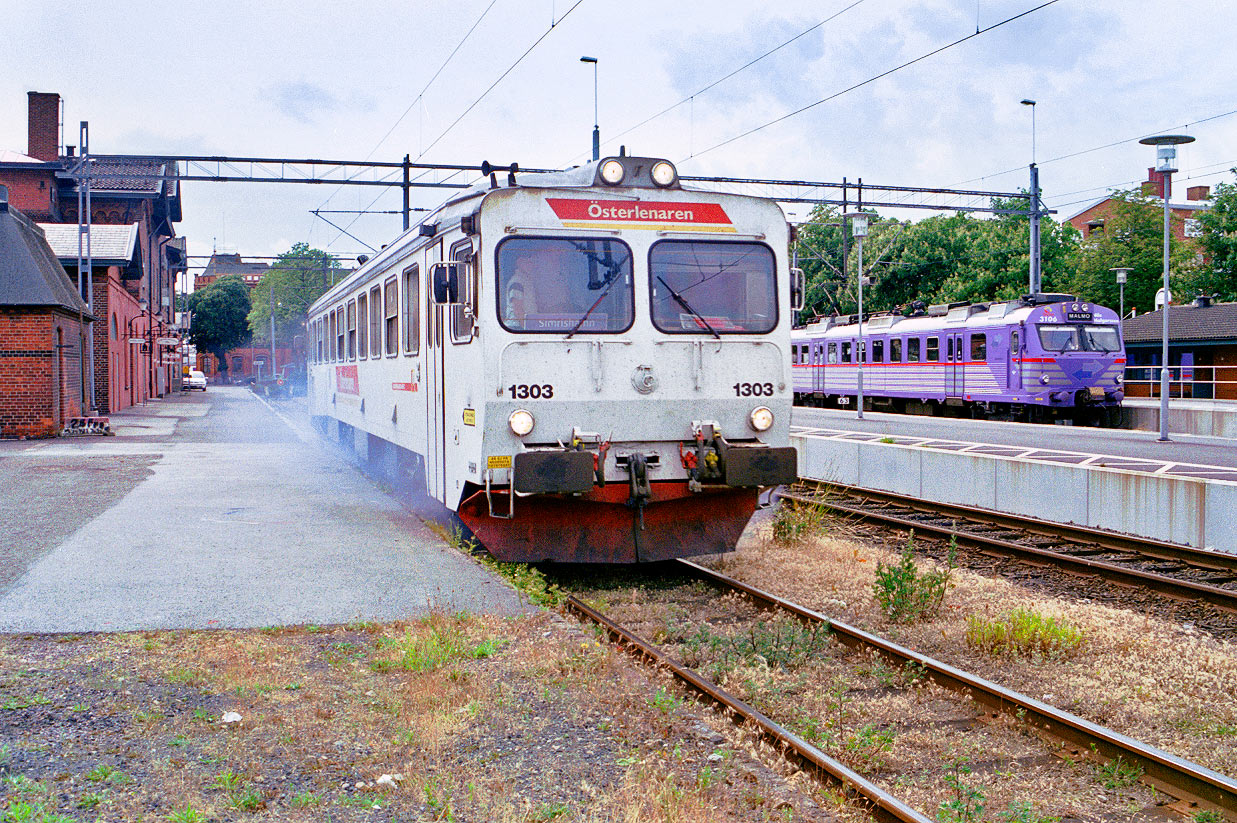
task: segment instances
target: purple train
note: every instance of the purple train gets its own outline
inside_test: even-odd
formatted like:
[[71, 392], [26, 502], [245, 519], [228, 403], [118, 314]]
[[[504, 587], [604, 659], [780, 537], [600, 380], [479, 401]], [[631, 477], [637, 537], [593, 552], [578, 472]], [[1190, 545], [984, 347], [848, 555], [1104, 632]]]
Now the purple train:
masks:
[[[865, 409], [925, 414], [986, 417], [1041, 422], [1065, 418], [1084, 425], [1117, 426], [1120, 421], [1126, 360], [1117, 312], [1064, 294], [1037, 294], [1006, 302], [928, 306], [918, 302], [906, 316], [891, 314], [869, 315], [863, 325], [863, 376]], [[791, 333], [794, 402], [801, 405], [854, 407], [857, 395], [859, 349], [857, 317], [827, 317]]]

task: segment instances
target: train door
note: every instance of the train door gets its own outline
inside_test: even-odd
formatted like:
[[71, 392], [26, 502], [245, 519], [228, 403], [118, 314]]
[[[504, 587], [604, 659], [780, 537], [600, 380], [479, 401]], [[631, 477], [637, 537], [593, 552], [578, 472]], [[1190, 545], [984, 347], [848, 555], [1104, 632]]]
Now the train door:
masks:
[[950, 332], [945, 335], [946, 341], [946, 363], [945, 367], [946, 379], [946, 396], [961, 397], [965, 388], [965, 367], [966, 359], [964, 349], [964, 335], [960, 332]]
[[825, 348], [825, 344], [823, 340], [816, 340], [811, 342], [811, 369], [813, 390], [817, 393], [823, 394], [825, 390], [825, 383], [826, 369], [824, 368], [825, 358], [824, 354]]
[[1012, 329], [1010, 335], [1007, 362], [1007, 381], [1008, 391], [1013, 392], [1021, 389], [1021, 335], [1019, 329]]
[[[432, 297], [433, 288], [426, 288], [427, 310], [426, 339], [427, 415], [427, 455], [426, 478], [428, 495], [445, 502], [446, 497], [445, 454], [446, 437], [445, 414], [445, 346], [449, 345], [446, 329], [450, 307], [434, 303]], [[426, 249], [425, 271], [430, 271], [433, 264], [442, 260], [442, 241]]]

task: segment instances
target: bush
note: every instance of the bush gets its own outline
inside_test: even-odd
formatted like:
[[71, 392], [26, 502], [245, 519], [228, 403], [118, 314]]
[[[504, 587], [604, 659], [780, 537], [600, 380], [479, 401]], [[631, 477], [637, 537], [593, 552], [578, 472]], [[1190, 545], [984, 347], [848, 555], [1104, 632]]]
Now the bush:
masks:
[[946, 569], [921, 573], [914, 561], [914, 534], [912, 530], [898, 564], [887, 566], [878, 562], [873, 590], [874, 597], [887, 617], [896, 622], [909, 622], [934, 616], [943, 605], [953, 570], [956, 566], [956, 541], [951, 540]]
[[1058, 622], [1054, 617], [1047, 617], [1027, 609], [1015, 609], [1005, 619], [991, 620], [973, 615], [968, 619], [966, 641], [971, 646], [994, 655], [1023, 655], [1066, 656], [1078, 649], [1085, 639], [1081, 630], [1064, 621]]
[[801, 503], [783, 498], [780, 502], [772, 526], [773, 539], [778, 543], [789, 544], [799, 543], [822, 529], [826, 516], [825, 510], [821, 507], [811, 504]]

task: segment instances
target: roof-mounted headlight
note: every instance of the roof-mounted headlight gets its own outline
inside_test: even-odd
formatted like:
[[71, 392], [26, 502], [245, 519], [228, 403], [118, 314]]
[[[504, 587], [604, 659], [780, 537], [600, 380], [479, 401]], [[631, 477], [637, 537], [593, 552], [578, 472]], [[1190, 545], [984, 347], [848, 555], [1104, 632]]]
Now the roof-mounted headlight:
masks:
[[749, 422], [752, 428], [758, 432], [763, 432], [768, 430], [773, 424], [774, 420], [774, 416], [771, 410], [763, 406], [753, 409], [749, 416]]
[[514, 434], [519, 437], [523, 437], [529, 434], [533, 429], [535, 425], [535, 421], [533, 416], [529, 411], [522, 409], [517, 409], [509, 416], [509, 427]]
[[660, 187], [668, 187], [674, 184], [677, 179], [677, 172], [674, 166], [667, 161], [659, 161], [653, 165], [650, 173], [654, 184]]
[[625, 175], [625, 169], [623, 165], [619, 160], [611, 159], [606, 161], [601, 165], [600, 174], [602, 181], [609, 185], [617, 185], [621, 183]]

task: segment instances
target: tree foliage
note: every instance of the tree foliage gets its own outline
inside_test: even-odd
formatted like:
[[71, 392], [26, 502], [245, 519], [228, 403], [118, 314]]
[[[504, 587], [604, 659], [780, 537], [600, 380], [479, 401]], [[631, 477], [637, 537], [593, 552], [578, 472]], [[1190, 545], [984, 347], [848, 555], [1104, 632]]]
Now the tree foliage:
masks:
[[[873, 216], [864, 245], [864, 272], [870, 279], [864, 293], [865, 311], [893, 310], [917, 300], [933, 303], [1011, 299], [1026, 293], [1029, 287], [1029, 219], [1024, 214], [1007, 214], [981, 219], [960, 212], [952, 215], [936, 215], [913, 223]], [[848, 232], [849, 246], [845, 268], [842, 262], [842, 220], [833, 208], [818, 208], [799, 230], [800, 264], [808, 277], [807, 313], [855, 312], [858, 257]], [[1066, 280], [1070, 255], [1079, 240], [1074, 227], [1044, 218], [1041, 222], [1042, 271], [1045, 291]], [[993, 202], [993, 208], [1019, 209], [1025, 206], [1021, 199]]]
[[1213, 295], [1220, 301], [1228, 302], [1237, 301], [1237, 185], [1221, 182], [1211, 196], [1211, 208], [1199, 213], [1198, 217], [1202, 233], [1200, 244], [1207, 262], [1197, 268], [1190, 286], [1195, 291]]
[[187, 303], [188, 309], [192, 314], [189, 339], [198, 349], [213, 354], [218, 359], [222, 373], [227, 371], [226, 351], [246, 343], [250, 337], [247, 319], [250, 308], [249, 289], [238, 275], [227, 275], [188, 295]]
[[271, 303], [273, 299], [277, 343], [290, 344], [295, 335], [303, 334], [308, 307], [345, 274], [337, 259], [326, 252], [309, 246], [305, 243], [297, 243], [288, 251], [278, 256], [262, 279], [252, 290], [248, 322], [254, 341], [269, 346]]
[[[1069, 272], [1064, 282], [1065, 289], [1082, 299], [1108, 306], [1118, 307], [1120, 291], [1112, 267], [1131, 268], [1124, 294], [1126, 313], [1133, 307], [1143, 312], [1154, 310], [1154, 296], [1162, 284], [1163, 260], [1163, 209], [1161, 201], [1133, 190], [1113, 192], [1110, 211], [1105, 215], [1103, 227], [1079, 244], [1071, 257]], [[1170, 253], [1170, 275], [1176, 287], [1174, 297], [1179, 303], [1188, 287], [1187, 282], [1195, 277], [1197, 246], [1192, 242], [1173, 241]], [[1172, 217], [1179, 224], [1180, 218]]]

